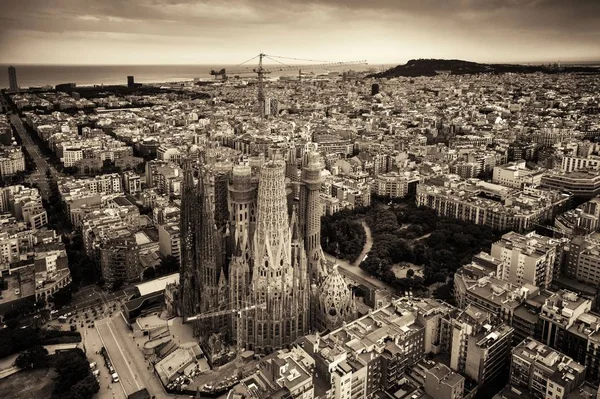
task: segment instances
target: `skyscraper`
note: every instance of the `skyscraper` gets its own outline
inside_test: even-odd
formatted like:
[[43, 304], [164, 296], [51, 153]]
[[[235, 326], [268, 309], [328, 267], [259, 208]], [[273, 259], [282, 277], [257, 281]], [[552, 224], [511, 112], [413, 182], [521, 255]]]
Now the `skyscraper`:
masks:
[[134, 76], [127, 76], [127, 78], [128, 88], [131, 89], [135, 88], [135, 85]]
[[18, 86], [16, 72], [16, 68], [13, 66], [9, 66], [8, 69], [9, 81], [9, 85], [10, 91], [16, 91], [18, 90]]

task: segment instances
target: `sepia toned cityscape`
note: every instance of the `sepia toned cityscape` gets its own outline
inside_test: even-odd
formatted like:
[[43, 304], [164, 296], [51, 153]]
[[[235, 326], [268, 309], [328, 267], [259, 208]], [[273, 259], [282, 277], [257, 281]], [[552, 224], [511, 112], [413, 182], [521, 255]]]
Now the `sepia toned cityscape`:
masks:
[[497, 0], [482, 2], [471, 0], [229, 0], [89, 0], [5, 0], [0, 18], [0, 393], [1, 399], [363, 399], [600, 399], [600, 3], [594, 0]]

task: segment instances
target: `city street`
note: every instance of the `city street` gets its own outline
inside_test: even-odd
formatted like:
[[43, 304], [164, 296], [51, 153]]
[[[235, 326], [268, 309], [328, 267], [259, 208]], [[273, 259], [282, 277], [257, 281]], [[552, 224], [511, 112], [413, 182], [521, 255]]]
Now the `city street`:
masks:
[[108, 353], [119, 376], [123, 389], [128, 395], [145, 387], [150, 394], [159, 397], [165, 397], [166, 395], [162, 386], [158, 378], [153, 373], [139, 348], [147, 339], [141, 338], [134, 339], [133, 335], [119, 312], [111, 317], [96, 322], [96, 328], [103, 346], [107, 349]]
[[112, 383], [109, 372], [105, 365], [104, 358], [99, 352], [103, 345], [97, 330], [96, 328], [86, 328], [81, 331], [86, 354], [90, 363], [95, 362], [99, 371], [99, 380], [100, 390], [98, 394], [98, 399], [123, 399], [127, 397], [121, 385], [117, 383]]
[[124, 349], [128, 346], [126, 341], [119, 340], [115, 334], [112, 318], [96, 321], [96, 328], [100, 336], [100, 340], [107, 351], [114, 367], [119, 376], [119, 383], [127, 396], [143, 388], [142, 384], [138, 380], [136, 374], [132, 369], [130, 357], [125, 354]]
[[31, 184], [35, 184], [39, 189], [43, 198], [47, 200], [50, 195], [50, 186], [45, 171], [50, 170], [53, 178], [56, 178], [58, 175], [57, 171], [50, 165], [48, 163], [36, 144], [32, 139], [24, 126], [20, 117], [16, 114], [12, 114], [10, 117], [11, 122], [20, 138], [23, 146], [35, 163], [36, 167], [36, 171], [27, 177]]
[[108, 304], [118, 304], [127, 298], [126, 290], [128, 289], [127, 287], [114, 292], [107, 293], [100, 288], [94, 285], [90, 285], [82, 288], [74, 294], [71, 301], [68, 306], [61, 308], [55, 317], [69, 313], [84, 310], [88, 308], [100, 305], [104, 305], [105, 309], [108, 308]]

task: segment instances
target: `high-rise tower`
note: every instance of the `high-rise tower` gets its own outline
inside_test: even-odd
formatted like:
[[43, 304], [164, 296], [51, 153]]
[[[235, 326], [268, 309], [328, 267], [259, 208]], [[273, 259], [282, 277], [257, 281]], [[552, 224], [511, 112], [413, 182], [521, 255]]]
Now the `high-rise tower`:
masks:
[[[219, 249], [215, 242], [216, 232], [216, 226], [214, 218], [214, 182], [209, 174], [202, 173], [199, 177], [198, 182], [198, 186], [196, 191], [198, 203], [202, 204], [200, 215], [196, 223], [196, 255], [198, 263], [198, 280], [199, 294], [198, 292], [200, 312], [205, 313], [217, 310], [218, 281], [220, 268], [218, 268], [216, 258]], [[210, 334], [214, 329], [214, 319], [210, 319], [202, 323], [202, 327], [200, 333], [205, 336]]]
[[[217, 239], [217, 229], [215, 221], [214, 188], [214, 180], [209, 172], [204, 170], [199, 173], [197, 185], [194, 185], [193, 171], [190, 160], [185, 162], [182, 195], [180, 228], [181, 252], [180, 283], [181, 313], [184, 319], [191, 316], [223, 310], [228, 307], [228, 298], [218, 294], [225, 291], [226, 280], [224, 275], [220, 278], [222, 268], [216, 261], [221, 248], [220, 243]], [[214, 333], [223, 331], [225, 323], [220, 318], [209, 318], [196, 325], [195, 331], [204, 341]]]
[[9, 66], [8, 68], [9, 82], [9, 87], [10, 91], [17, 91], [19, 87], [18, 86], [16, 72], [16, 68], [13, 66]]
[[194, 185], [193, 171], [191, 163], [187, 161], [184, 167], [184, 171], [181, 204], [180, 231], [181, 258], [180, 271], [180, 290], [181, 306], [180, 311], [183, 318], [191, 316], [199, 312], [198, 301], [197, 261], [196, 256], [196, 230], [200, 211], [198, 202], [196, 196], [196, 189]]
[[323, 254], [320, 241], [322, 208], [320, 196], [321, 182], [321, 173], [323, 166], [319, 154], [315, 152], [307, 152], [304, 156], [301, 173], [300, 198], [299, 204], [300, 214], [300, 233], [304, 239], [306, 252], [308, 257], [310, 277], [312, 281], [320, 281], [326, 276], [327, 272], [324, 263]]
[[[243, 248], [238, 240], [229, 266], [229, 295], [230, 305], [232, 309], [242, 309], [250, 305], [249, 302], [250, 265], [249, 267], [250, 256], [250, 252], [248, 248]], [[248, 324], [252, 322], [250, 318], [238, 318], [237, 314], [233, 314], [231, 321], [231, 337], [237, 342], [240, 347], [245, 343], [237, 340], [246, 341], [248, 336], [242, 338], [242, 332], [247, 331], [249, 327]]]
[[308, 331], [308, 277], [306, 271], [306, 255], [301, 241], [293, 240], [293, 231], [288, 224], [284, 161], [267, 161], [261, 168], [258, 191], [256, 229], [253, 239], [253, 266], [249, 302], [258, 305], [266, 304], [265, 308], [258, 308], [251, 312], [244, 313], [240, 319], [242, 344], [258, 352], [267, 353], [290, 344]]

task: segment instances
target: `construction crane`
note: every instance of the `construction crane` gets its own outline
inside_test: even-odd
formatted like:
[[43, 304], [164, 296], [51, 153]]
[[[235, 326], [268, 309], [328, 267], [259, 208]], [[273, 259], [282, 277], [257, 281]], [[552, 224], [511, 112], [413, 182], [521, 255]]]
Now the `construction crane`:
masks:
[[[217, 70], [211, 70], [210, 74], [215, 76], [215, 80], [219, 78], [226, 80], [228, 74], [235, 75], [253, 73], [257, 73], [257, 84], [258, 90], [257, 97], [260, 117], [265, 118], [264, 110], [265, 108], [264, 81], [266, 75], [273, 72], [285, 71], [299, 69], [299, 80], [301, 75], [301, 70], [347, 66], [356, 65], [367, 65], [367, 60], [342, 62], [329, 62], [289, 57], [275, 56], [261, 53], [236, 66], [238, 67], [258, 58], [258, 66], [250, 70], [248, 69], [232, 70], [228, 71], [224, 68]], [[290, 66], [279, 60], [289, 60], [307, 62], [315, 62], [318, 64], [310, 64], [299, 66]], [[273, 67], [267, 69], [263, 67], [263, 60], [265, 58], [282, 65]]]
[[[192, 316], [185, 318], [184, 323], [192, 322], [201, 320], [230, 314], [237, 313], [238, 318], [241, 318], [242, 313], [253, 310], [258, 309], [266, 309], [267, 305], [266, 303], [257, 304], [249, 305], [243, 308], [237, 308], [211, 312], [203, 313]], [[241, 328], [238, 322], [236, 329], [236, 338], [237, 342], [236, 343], [238, 351], [239, 352], [241, 348]]]

